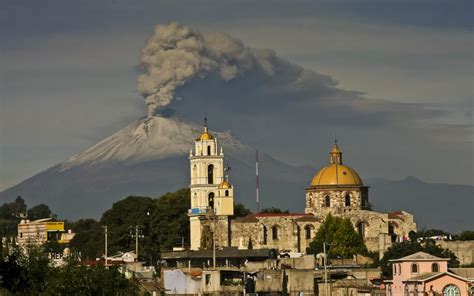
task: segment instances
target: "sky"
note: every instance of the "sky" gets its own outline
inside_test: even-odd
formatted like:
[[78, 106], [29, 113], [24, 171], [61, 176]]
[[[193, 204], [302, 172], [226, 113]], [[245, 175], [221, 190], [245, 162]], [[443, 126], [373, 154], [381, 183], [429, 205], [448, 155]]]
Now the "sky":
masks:
[[147, 72], [141, 65], [140, 53], [148, 38], [153, 37], [155, 25], [176, 22], [199, 34], [221, 32], [231, 36], [258, 61], [265, 60], [271, 64], [271, 73], [262, 70], [263, 66], [244, 71], [233, 79], [226, 80], [213, 72], [191, 79], [177, 89], [173, 101], [164, 108], [179, 116], [199, 122], [207, 112], [211, 129], [230, 130], [243, 142], [263, 150], [276, 158], [291, 164], [319, 167], [327, 163], [328, 152], [336, 136], [344, 155], [345, 163], [355, 168], [363, 177], [397, 179], [414, 176], [428, 182], [464, 184], [474, 184], [473, 155], [473, 7], [472, 1], [147, 1], [0, 1], [0, 66], [0, 190], [5, 189], [83, 150], [147, 114], [147, 105], [137, 89], [137, 78]]

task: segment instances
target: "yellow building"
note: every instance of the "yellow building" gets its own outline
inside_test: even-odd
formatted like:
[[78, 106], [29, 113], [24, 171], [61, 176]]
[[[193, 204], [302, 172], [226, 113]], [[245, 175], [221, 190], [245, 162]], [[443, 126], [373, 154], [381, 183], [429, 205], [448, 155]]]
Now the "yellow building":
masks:
[[18, 226], [18, 234], [17, 241], [20, 246], [33, 245], [40, 245], [48, 241], [56, 240], [61, 243], [67, 243], [72, 239], [73, 235], [72, 233], [67, 233], [65, 230], [63, 221], [54, 221], [50, 218], [46, 218], [33, 221], [27, 220], [21, 220]]

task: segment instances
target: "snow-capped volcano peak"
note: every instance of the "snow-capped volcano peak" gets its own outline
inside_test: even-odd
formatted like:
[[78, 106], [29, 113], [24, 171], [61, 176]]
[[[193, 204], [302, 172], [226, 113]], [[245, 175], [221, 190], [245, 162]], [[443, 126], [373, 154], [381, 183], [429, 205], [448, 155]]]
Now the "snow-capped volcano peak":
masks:
[[[93, 146], [73, 156], [61, 164], [59, 170], [65, 170], [77, 166], [82, 166], [93, 165], [103, 163], [111, 163], [118, 162], [132, 164], [153, 160], [157, 160], [179, 156], [185, 157], [194, 146], [194, 140], [201, 133], [203, 128], [197, 124], [180, 119], [176, 117], [159, 117], [155, 116], [141, 119], [132, 123], [123, 129], [117, 132]], [[218, 138], [219, 144], [232, 150], [237, 149], [251, 149], [243, 145], [230, 134], [227, 130], [226, 132], [212, 132]]]

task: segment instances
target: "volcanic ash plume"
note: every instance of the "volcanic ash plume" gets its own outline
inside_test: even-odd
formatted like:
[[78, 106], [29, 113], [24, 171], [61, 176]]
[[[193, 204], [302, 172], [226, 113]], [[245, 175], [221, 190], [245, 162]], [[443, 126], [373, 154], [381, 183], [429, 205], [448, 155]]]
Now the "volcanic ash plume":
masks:
[[145, 99], [148, 106], [148, 116], [153, 116], [157, 110], [166, 106], [172, 102], [176, 89], [196, 77], [202, 78], [210, 73], [217, 72], [223, 80], [228, 81], [233, 79], [243, 72], [254, 69], [260, 70], [267, 75], [273, 75], [273, 62], [276, 58], [274, 53], [269, 50], [253, 50], [244, 46], [241, 41], [222, 33], [202, 33], [196, 32], [185, 26], [175, 23], [171, 23], [167, 25], [157, 25], [154, 34], [147, 41], [141, 52], [140, 60], [145, 73], [139, 76], [137, 89]]

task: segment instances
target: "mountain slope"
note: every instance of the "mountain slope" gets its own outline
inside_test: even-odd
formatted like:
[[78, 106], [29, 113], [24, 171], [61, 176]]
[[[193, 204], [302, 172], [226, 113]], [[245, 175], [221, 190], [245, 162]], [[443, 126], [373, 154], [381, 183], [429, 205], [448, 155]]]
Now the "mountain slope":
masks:
[[[138, 120], [88, 149], [0, 193], [0, 202], [12, 201], [17, 195], [22, 195], [30, 206], [45, 202], [62, 218], [74, 219], [86, 217], [97, 218], [116, 201], [130, 195], [159, 196], [164, 193], [188, 186], [189, 180], [189, 165], [187, 157], [194, 146], [194, 138], [202, 132], [202, 127], [175, 117], [155, 117]], [[425, 183], [412, 177], [398, 181], [390, 181], [382, 179], [370, 179], [364, 180], [367, 185], [371, 186], [369, 198], [375, 210], [386, 211], [404, 210], [413, 214], [419, 227], [438, 228], [456, 232], [468, 229], [474, 229], [474, 223], [470, 213], [474, 210], [473, 200], [474, 186]], [[304, 191], [316, 170], [309, 167], [296, 167], [277, 160], [264, 153], [260, 153], [260, 194], [262, 207], [273, 206], [300, 212], [305, 208]], [[219, 145], [223, 146], [227, 164], [232, 167], [230, 179], [235, 187], [236, 200], [255, 210], [255, 150], [234, 138], [230, 132], [211, 132], [217, 137]]]
[[[90, 148], [0, 193], [0, 199], [7, 201], [19, 195], [23, 196], [29, 205], [40, 203], [46, 203], [62, 217], [73, 219], [87, 216], [98, 217], [116, 201], [128, 195], [137, 195], [158, 196], [164, 193], [188, 186], [189, 172], [188, 156], [190, 149], [194, 147], [194, 138], [202, 132], [202, 127], [177, 118], [155, 117], [136, 121]], [[301, 187], [301, 180], [308, 182], [313, 170], [308, 167], [292, 167], [261, 152], [260, 159], [262, 170], [261, 176], [262, 198], [266, 196], [281, 200], [280, 206], [294, 210], [300, 210], [304, 204], [304, 187]], [[231, 181], [236, 186], [236, 199], [252, 207], [254, 203], [255, 166], [254, 162], [255, 150], [241, 143], [232, 136], [230, 132], [212, 132], [218, 139], [218, 143], [223, 146], [227, 162], [232, 168]], [[273, 201], [262, 200], [264, 206], [274, 205]]]

